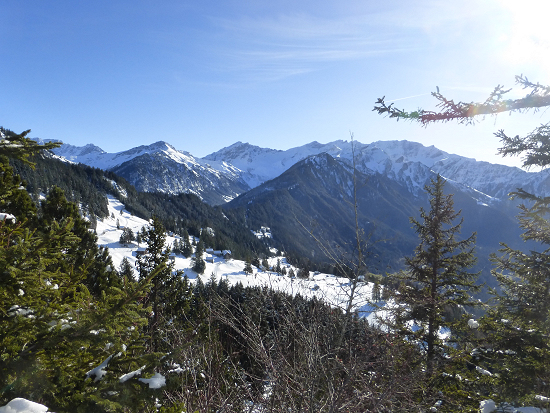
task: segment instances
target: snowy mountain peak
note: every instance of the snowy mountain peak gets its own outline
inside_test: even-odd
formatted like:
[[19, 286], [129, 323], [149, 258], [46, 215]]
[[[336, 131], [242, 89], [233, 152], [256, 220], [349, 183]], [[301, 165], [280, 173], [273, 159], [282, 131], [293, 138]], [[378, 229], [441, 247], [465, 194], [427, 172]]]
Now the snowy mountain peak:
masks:
[[88, 144], [82, 147], [80, 147], [64, 143], [60, 147], [53, 150], [55, 154], [73, 162], [80, 162], [80, 158], [87, 157], [94, 157], [98, 155], [105, 154], [106, 152], [98, 146], [92, 144]]
[[239, 141], [231, 145], [220, 150], [210, 154], [203, 158], [204, 160], [219, 161], [224, 161], [232, 164], [242, 169], [241, 166], [246, 163], [252, 163], [258, 156], [262, 156], [269, 153], [277, 153], [282, 151], [266, 148], [262, 148], [260, 147]]

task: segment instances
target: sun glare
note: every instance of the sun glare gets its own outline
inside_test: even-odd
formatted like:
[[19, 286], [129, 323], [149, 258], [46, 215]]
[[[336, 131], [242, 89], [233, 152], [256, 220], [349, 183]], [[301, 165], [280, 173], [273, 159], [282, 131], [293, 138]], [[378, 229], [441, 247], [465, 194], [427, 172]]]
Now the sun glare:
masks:
[[550, 78], [550, 32], [548, 29], [548, 17], [550, 14], [550, 2], [535, 0], [524, 0], [520, 2], [516, 0], [500, 0], [501, 5], [510, 13], [510, 24], [503, 33], [500, 40], [504, 43], [504, 58], [509, 62], [526, 68], [521, 70], [529, 70], [529, 68], [533, 68], [539, 76], [543, 76], [547, 79], [538, 79], [536, 80], [544, 81]]

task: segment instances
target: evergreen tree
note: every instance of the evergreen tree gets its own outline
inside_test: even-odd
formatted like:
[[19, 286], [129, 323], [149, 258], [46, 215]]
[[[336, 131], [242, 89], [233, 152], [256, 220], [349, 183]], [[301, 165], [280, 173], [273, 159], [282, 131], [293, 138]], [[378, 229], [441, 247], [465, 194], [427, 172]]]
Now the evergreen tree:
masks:
[[532, 405], [540, 404], [534, 396], [541, 395], [550, 398], [550, 230], [549, 217], [550, 197], [536, 197], [521, 191], [518, 195], [531, 202], [531, 206], [520, 205], [519, 225], [524, 229], [523, 238], [527, 241], [539, 242], [542, 247], [540, 251], [533, 250], [527, 253], [513, 249], [503, 243], [500, 256], [493, 256], [497, 267], [493, 272], [499, 282], [501, 290], [497, 295], [495, 291], [496, 305], [489, 308], [487, 315], [481, 321], [481, 330], [488, 335], [492, 351], [476, 362], [496, 374], [492, 377], [501, 401], [513, 400]]
[[[541, 405], [541, 396], [550, 397], [550, 308], [550, 227], [548, 223], [550, 197], [540, 196], [519, 189], [511, 196], [524, 202], [520, 207], [519, 220], [524, 240], [540, 243], [541, 251], [525, 252], [513, 249], [504, 244], [499, 256], [494, 256], [496, 267], [494, 273], [500, 285], [500, 291], [493, 292], [496, 305], [489, 308], [487, 315], [480, 320], [480, 346], [474, 350], [470, 366], [487, 372], [483, 380], [486, 387], [497, 401], [507, 402], [512, 401], [516, 404]], [[517, 99], [504, 99], [511, 90], [498, 85], [484, 102], [455, 102], [438, 92], [432, 94], [439, 102], [440, 112], [421, 110], [408, 112], [385, 104], [384, 98], [378, 99], [374, 110], [391, 118], [418, 121], [425, 125], [441, 121], [453, 121], [466, 124], [474, 124], [478, 115], [495, 114], [505, 112], [524, 112], [550, 106], [550, 87], [529, 81], [524, 75], [516, 76], [516, 84], [529, 91], [524, 97]], [[502, 147], [497, 150], [502, 156], [522, 156], [524, 168], [536, 167], [547, 168], [550, 164], [550, 126], [545, 122], [525, 136], [508, 136], [502, 129], [494, 134], [501, 139]]]
[[192, 253], [193, 253], [193, 249], [189, 239], [189, 234], [186, 229], [185, 231], [184, 229], [183, 236], [183, 244], [181, 248], [181, 253], [187, 258], [191, 257]]
[[[412, 224], [420, 239], [414, 257], [405, 257], [407, 270], [397, 276], [403, 286], [393, 298], [400, 305], [395, 313], [395, 330], [410, 340], [425, 345], [426, 356], [425, 360], [427, 376], [431, 378], [437, 365], [443, 358], [445, 349], [439, 334], [441, 328], [454, 328], [453, 321], [444, 316], [447, 308], [473, 304], [470, 294], [479, 288], [475, 285], [477, 274], [466, 271], [475, 264], [474, 250], [475, 234], [459, 241], [456, 236], [460, 231], [462, 220], [457, 224], [452, 224], [460, 214], [454, 211], [452, 195], [445, 195], [443, 191], [445, 182], [439, 174], [425, 189], [429, 196], [430, 210], [426, 211], [422, 208], [420, 212], [421, 221], [411, 218]], [[411, 327], [410, 322], [416, 323], [417, 329]]]
[[119, 244], [126, 245], [134, 241], [135, 241], [135, 236], [133, 232], [130, 228], [126, 227], [123, 230], [119, 240]]
[[[144, 322], [142, 305], [138, 304], [146, 285], [132, 285], [123, 290], [118, 285], [104, 284], [102, 294], [94, 296], [87, 287], [88, 273], [102, 267], [107, 270], [110, 264], [98, 250], [84, 257], [83, 238], [79, 237], [85, 227], [73, 213], [77, 207], [68, 204], [60, 192], [54, 191], [51, 199], [44, 204], [44, 216], [40, 223], [35, 208], [31, 206], [30, 197], [23, 191], [5, 157], [0, 158], [0, 169], [4, 178], [0, 182], [0, 200], [9, 200], [17, 191], [18, 203], [3, 203], [2, 208], [6, 218], [0, 224], [0, 406], [15, 397], [24, 397], [44, 403], [55, 411], [108, 411], [123, 410], [118, 393], [113, 393], [121, 375], [128, 372], [132, 361], [144, 362], [140, 359], [138, 327]], [[36, 145], [21, 144], [19, 150], [36, 149]], [[12, 218], [11, 206], [15, 208], [20, 220]], [[18, 157], [26, 159], [25, 154], [19, 153]], [[29, 205], [27, 210], [22, 209], [22, 205]], [[103, 368], [94, 370], [100, 363]], [[14, 154], [14, 148], [10, 148], [9, 153]]]
[[276, 267], [275, 268], [275, 272], [280, 275], [282, 275], [281, 259], [277, 259]]
[[202, 240], [203, 239], [199, 239], [195, 250], [195, 254], [192, 260], [193, 265], [192, 268], [197, 274], [203, 274], [206, 268], [206, 264], [202, 256], [204, 252], [204, 244]]
[[253, 269], [251, 263], [250, 264], [250, 259], [247, 259], [245, 263], [244, 269], [243, 271], [248, 275], [253, 273]]
[[31, 130], [27, 130], [19, 134], [17, 134], [0, 126], [0, 131], [3, 137], [0, 141], [0, 156], [1, 156], [11, 159], [16, 159], [22, 161], [29, 166], [34, 167], [34, 163], [28, 159], [41, 152], [40, 151], [52, 149], [60, 146], [61, 142], [49, 142], [42, 144], [40, 144], [36, 141], [27, 137]]
[[168, 282], [171, 277], [173, 269], [173, 263], [169, 262], [170, 249], [166, 246], [166, 238], [165, 229], [163, 225], [157, 217], [152, 217], [150, 224], [146, 227], [142, 228], [141, 235], [142, 240], [147, 243], [146, 253], [138, 257], [136, 265], [139, 273], [140, 280], [150, 280], [151, 284], [151, 290], [146, 300], [152, 307], [152, 315], [149, 321], [148, 332], [151, 337], [151, 347], [153, 351], [158, 351], [160, 343], [161, 326], [160, 324], [163, 307], [166, 302], [165, 297], [167, 290]]
[[[430, 94], [438, 101], [439, 112], [421, 109], [410, 112], [394, 107], [393, 103], [387, 105], [384, 97], [378, 99], [373, 110], [381, 114], [397, 120], [401, 119], [419, 122], [424, 125], [439, 122], [455, 121], [464, 124], [474, 124], [477, 116], [492, 115], [509, 111], [521, 111], [536, 110], [542, 107], [550, 106], [550, 87], [529, 81], [524, 75], [516, 76], [516, 83], [524, 89], [531, 90], [524, 97], [517, 99], [503, 99], [512, 89], [505, 89], [502, 85], [497, 86], [484, 102], [457, 102], [444, 96], [439, 90]], [[504, 156], [509, 155], [515, 155], [526, 152], [530, 155], [538, 155], [533, 157], [526, 158], [526, 166], [533, 165], [547, 165], [550, 160], [550, 153], [548, 149], [549, 142], [544, 143], [542, 137], [548, 135], [548, 125], [543, 125], [527, 138], [509, 138], [501, 131], [495, 134], [503, 139], [505, 146], [501, 152]]]
[[134, 271], [133, 267], [130, 263], [129, 259], [126, 257], [124, 257], [120, 265], [119, 274], [121, 279], [132, 280], [134, 277]]
[[296, 275], [298, 278], [305, 279], [309, 279], [310, 274], [309, 267], [304, 262], [304, 265], [300, 268], [299, 269]]
[[93, 294], [98, 296], [107, 288], [113, 286], [119, 286], [120, 282], [107, 249], [97, 246], [97, 235], [90, 230], [90, 223], [81, 216], [76, 204], [67, 201], [63, 191], [57, 187], [53, 187], [49, 192], [47, 198], [41, 202], [41, 210], [40, 229], [46, 231], [57, 223], [61, 225], [72, 221], [71, 232], [79, 238], [79, 242], [73, 245], [71, 250], [67, 251], [66, 259], [61, 263], [65, 266], [62, 270], [67, 271], [71, 266], [76, 270], [86, 271], [87, 275], [86, 285]]

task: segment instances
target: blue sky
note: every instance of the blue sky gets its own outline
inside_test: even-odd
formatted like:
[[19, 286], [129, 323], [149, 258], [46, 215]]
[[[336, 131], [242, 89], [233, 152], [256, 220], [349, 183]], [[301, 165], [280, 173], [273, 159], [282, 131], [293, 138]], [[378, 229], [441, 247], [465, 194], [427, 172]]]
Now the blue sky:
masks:
[[27, 1], [5, 0], [0, 5], [2, 20], [0, 27], [0, 125], [17, 132], [32, 128], [32, 137], [60, 140], [75, 145], [94, 143], [110, 153], [163, 140], [200, 158], [237, 141], [283, 150], [316, 140], [322, 143], [351, 137], [364, 143], [380, 140], [407, 139], [480, 160], [519, 165], [518, 159], [503, 159], [495, 155], [499, 142], [492, 134], [502, 127], [510, 134], [524, 134], [546, 120], [547, 113], [505, 115], [487, 119], [474, 126], [443, 124], [428, 127], [390, 120], [371, 112], [377, 98], [383, 96], [405, 109], [432, 108], [435, 102], [428, 94], [437, 87], [448, 97], [466, 101], [483, 100], [496, 84], [514, 86], [514, 75], [523, 73], [533, 80], [550, 84], [550, 36], [546, 31], [547, 7], [534, 0], [402, 1], [339, 0], [295, 1], [278, 0], [178, 1]]

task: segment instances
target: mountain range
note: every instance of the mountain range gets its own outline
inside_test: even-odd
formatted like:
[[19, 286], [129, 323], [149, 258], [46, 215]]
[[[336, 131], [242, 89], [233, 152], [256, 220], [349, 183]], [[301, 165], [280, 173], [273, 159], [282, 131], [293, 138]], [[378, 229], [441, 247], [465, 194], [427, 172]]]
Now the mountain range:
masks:
[[340, 161], [351, 164], [354, 156], [356, 169], [368, 175], [382, 174], [406, 187], [409, 192], [415, 196], [422, 192], [427, 179], [434, 173], [440, 174], [479, 201], [485, 203], [507, 200], [507, 194], [519, 188], [545, 195], [550, 194], [550, 171], [527, 172], [518, 168], [494, 164], [447, 153], [432, 146], [426, 147], [418, 143], [407, 141], [381, 141], [365, 144], [355, 141], [344, 141], [340, 140], [324, 144], [314, 142], [284, 151], [258, 147], [247, 143], [238, 142], [202, 158], [197, 158], [187, 152], [177, 150], [171, 145], [162, 141], [117, 153], [107, 153], [100, 148], [91, 144], [81, 147], [64, 144], [53, 152], [70, 161], [112, 171], [125, 178], [139, 190], [145, 192], [184, 193], [194, 193], [206, 202], [212, 204], [222, 204], [251, 189], [278, 176], [295, 164], [310, 156], [325, 153]]
[[550, 172], [527, 172], [518, 168], [481, 162], [409, 141], [379, 141], [368, 144], [342, 140], [323, 144], [315, 142], [283, 151], [260, 147], [238, 142], [202, 158], [196, 158], [187, 152], [179, 151], [164, 141], [111, 154], [93, 145], [78, 147], [65, 144], [53, 151], [56, 155], [70, 161], [110, 171], [126, 179], [140, 191], [171, 194], [192, 193], [211, 205], [221, 205], [223, 209], [236, 211], [250, 228], [270, 227], [273, 235], [272, 244], [279, 249], [290, 251], [311, 260], [322, 260], [327, 249], [341, 255], [353, 253], [355, 232], [354, 204], [357, 208], [360, 228], [367, 247], [370, 266], [380, 272], [398, 268], [402, 265], [404, 255], [411, 255], [418, 239], [412, 228], [408, 217], [418, 217], [420, 208], [429, 207], [424, 188], [437, 173], [447, 179], [446, 192], [453, 193], [456, 207], [464, 218], [463, 233], [467, 236], [473, 232], [477, 233], [478, 269], [487, 272], [490, 268], [489, 255], [498, 251], [501, 241], [515, 247], [524, 247], [515, 216], [517, 212], [516, 203], [509, 200], [508, 194], [520, 188], [542, 195], [550, 195]]

